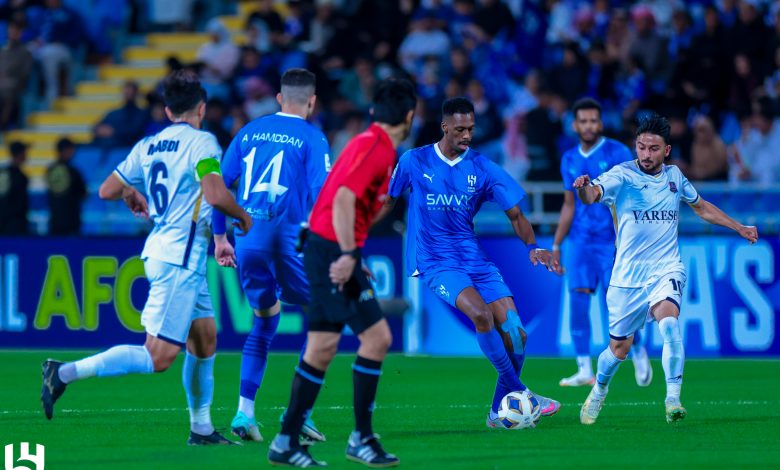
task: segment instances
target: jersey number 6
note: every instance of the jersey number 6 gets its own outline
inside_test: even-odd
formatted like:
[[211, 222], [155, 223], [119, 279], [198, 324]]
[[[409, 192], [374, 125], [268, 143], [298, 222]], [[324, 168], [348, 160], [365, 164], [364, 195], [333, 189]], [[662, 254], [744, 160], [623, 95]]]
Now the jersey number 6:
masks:
[[[250, 193], [268, 192], [268, 202], [272, 203], [275, 202], [277, 197], [283, 195], [288, 189], [288, 187], [282, 186], [279, 182], [283, 160], [284, 151], [279, 151], [270, 161], [255, 184], [251, 186], [251, 178], [253, 174], [254, 161], [257, 148], [253, 147], [249, 154], [242, 159], [246, 163], [245, 178], [245, 182], [243, 196], [243, 200], [247, 200]], [[269, 173], [270, 171], [270, 181], [266, 182], [264, 181]]]
[[168, 172], [166, 165], [162, 162], [155, 162], [151, 168], [150, 190], [149, 192], [157, 215], [161, 215], [165, 213], [168, 205], [168, 199], [169, 197], [167, 188], [164, 183], [159, 181], [167, 180]]

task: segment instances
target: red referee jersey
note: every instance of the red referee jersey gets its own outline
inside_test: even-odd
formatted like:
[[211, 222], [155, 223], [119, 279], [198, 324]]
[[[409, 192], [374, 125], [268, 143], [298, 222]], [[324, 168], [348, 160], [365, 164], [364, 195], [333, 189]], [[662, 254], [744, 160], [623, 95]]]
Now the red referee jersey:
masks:
[[355, 241], [358, 247], [363, 247], [372, 221], [383, 205], [387, 196], [389, 182], [396, 160], [396, 151], [390, 138], [384, 130], [375, 124], [371, 124], [368, 129], [351, 139], [334, 165], [321, 190], [312, 211], [310, 222], [311, 231], [328, 240], [338, 242], [333, 226], [333, 218], [332, 211], [334, 198], [339, 187], [344, 186], [350, 189], [356, 196]]

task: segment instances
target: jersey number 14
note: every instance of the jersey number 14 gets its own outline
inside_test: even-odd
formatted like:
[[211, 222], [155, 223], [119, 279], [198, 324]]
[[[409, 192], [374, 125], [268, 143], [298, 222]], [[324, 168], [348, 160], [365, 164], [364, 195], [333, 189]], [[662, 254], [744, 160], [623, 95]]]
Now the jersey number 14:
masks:
[[[283, 161], [283, 155], [284, 151], [279, 151], [270, 161], [255, 184], [251, 185], [251, 179], [253, 171], [256, 148], [253, 148], [243, 160], [246, 164], [245, 177], [245, 185], [243, 195], [243, 200], [247, 200], [250, 193], [268, 192], [268, 202], [274, 203], [277, 197], [282, 195], [289, 189], [279, 183]], [[270, 172], [270, 177], [267, 182], [266, 179]]]

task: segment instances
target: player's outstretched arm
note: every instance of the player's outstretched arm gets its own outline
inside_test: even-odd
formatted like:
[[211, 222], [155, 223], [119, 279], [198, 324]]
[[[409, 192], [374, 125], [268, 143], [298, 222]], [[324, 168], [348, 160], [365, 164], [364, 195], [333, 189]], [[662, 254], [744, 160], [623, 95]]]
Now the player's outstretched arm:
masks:
[[720, 225], [731, 229], [735, 231], [741, 236], [751, 243], [755, 243], [758, 239], [757, 227], [753, 226], [745, 226], [733, 219], [715, 205], [700, 198], [696, 204], [690, 205], [696, 214], [702, 219], [712, 224]]
[[562, 206], [558, 224], [555, 232], [552, 250], [554, 258], [556, 259], [559, 265], [558, 269], [555, 271], [559, 274], [563, 274], [563, 267], [560, 263], [561, 252], [560, 247], [570, 230], [574, 216], [575, 204], [574, 193], [571, 191], [564, 191], [564, 201]]
[[205, 199], [211, 206], [227, 215], [232, 217], [238, 220], [238, 227], [245, 235], [251, 228], [253, 223], [252, 219], [243, 208], [240, 207], [228, 190], [221, 175], [215, 173], [211, 173], [203, 176], [201, 180], [201, 185]]
[[601, 194], [601, 189], [597, 186], [592, 186], [590, 177], [587, 175], [583, 175], [576, 178], [573, 184], [573, 188], [577, 191], [578, 196], [584, 204], [592, 204], [599, 201]]
[[529, 259], [534, 266], [541, 262], [549, 271], [558, 271], [560, 266], [549, 250], [542, 249], [537, 246], [533, 228], [518, 206], [515, 206], [505, 212], [508, 217], [517, 236], [524, 242], [528, 249], [529, 255]]

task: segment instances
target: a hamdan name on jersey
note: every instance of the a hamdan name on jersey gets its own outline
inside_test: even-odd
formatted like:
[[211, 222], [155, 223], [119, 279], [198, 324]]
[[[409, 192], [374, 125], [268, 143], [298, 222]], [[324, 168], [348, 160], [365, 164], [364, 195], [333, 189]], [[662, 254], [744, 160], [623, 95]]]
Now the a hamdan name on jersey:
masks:
[[271, 142], [291, 145], [302, 149], [304, 142], [302, 139], [286, 134], [267, 132], [261, 132], [259, 133], [245, 134], [241, 141], [242, 143], [267, 141]]

